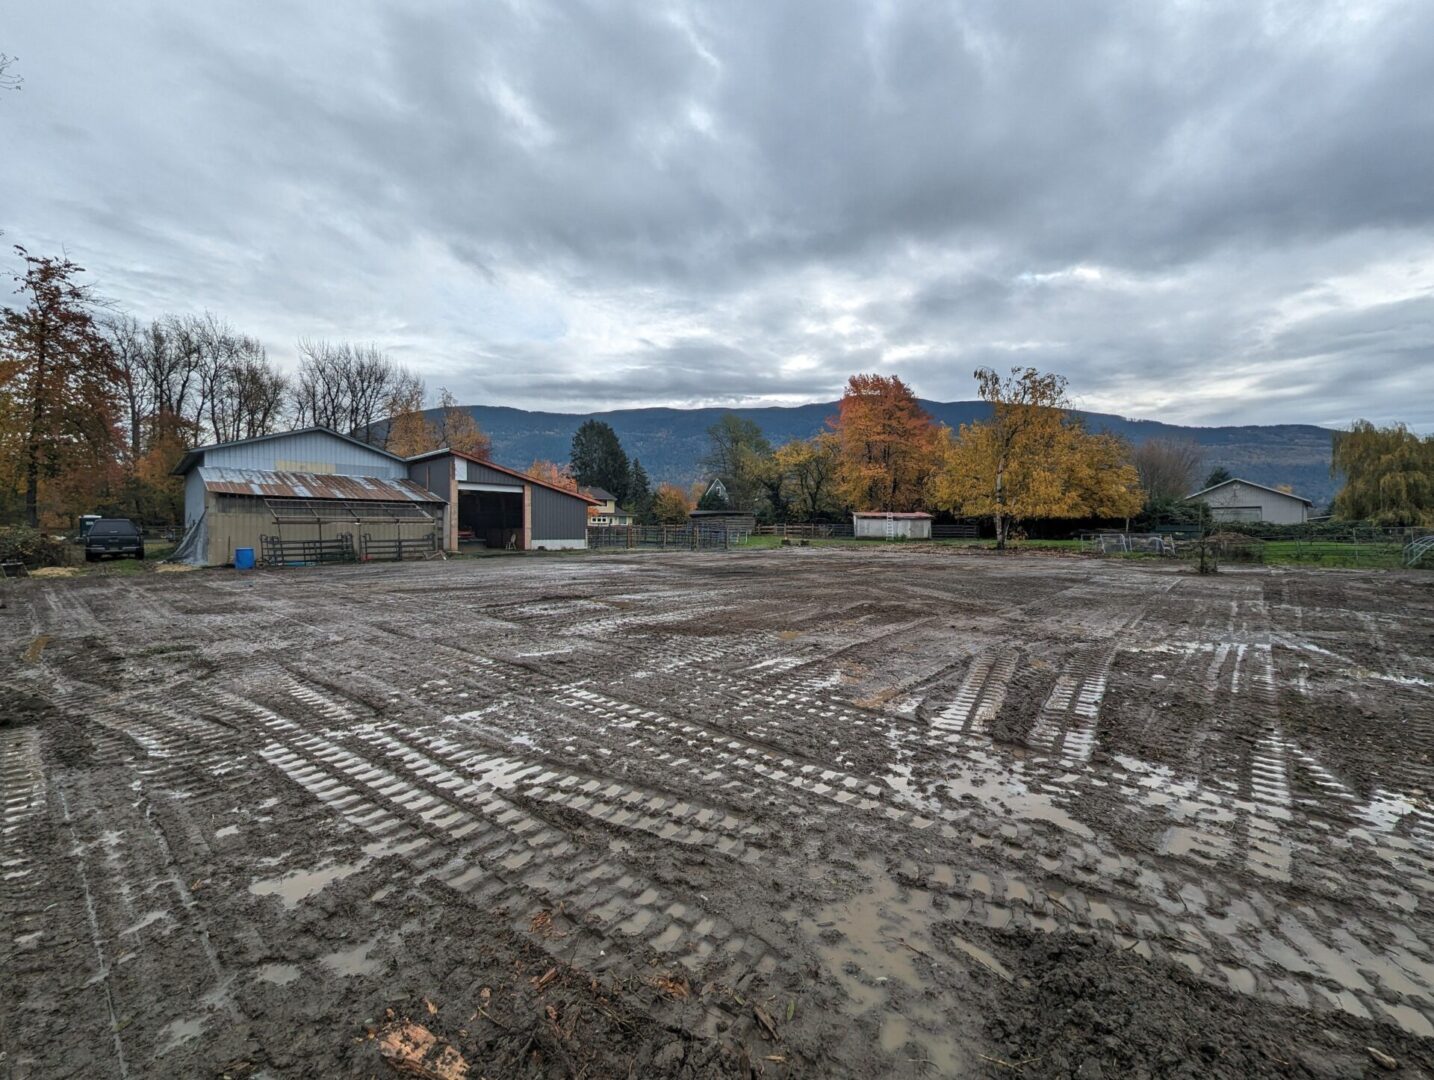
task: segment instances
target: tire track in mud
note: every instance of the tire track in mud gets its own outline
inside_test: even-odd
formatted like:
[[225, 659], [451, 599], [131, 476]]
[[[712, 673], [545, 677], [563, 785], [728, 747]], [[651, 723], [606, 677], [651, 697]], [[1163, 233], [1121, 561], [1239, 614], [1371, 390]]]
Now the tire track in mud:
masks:
[[[424, 880], [439, 880], [483, 910], [504, 907], [520, 913], [514, 929], [522, 931], [537, 911], [558, 911], [589, 939], [579, 951], [577, 938], [553, 944], [534, 938], [556, 956], [599, 971], [623, 961], [622, 939], [634, 939], [671, 963], [739, 984], [752, 972], [771, 973], [779, 959], [766, 942], [736, 929], [689, 898], [675, 896], [604, 851], [581, 848], [562, 827], [530, 814], [485, 779], [504, 767], [500, 756], [462, 750], [454, 769], [397, 735], [399, 725], [363, 726], [351, 733], [348, 747], [308, 730], [300, 720], [249, 704], [271, 741], [260, 755], [306, 791], [387, 846], [376, 851], [412, 861]], [[355, 719], [344, 704], [328, 700], [327, 719]], [[322, 695], [310, 688], [294, 700], [312, 706]]]
[[[1236, 963], [1211, 961], [1211, 949], [1228, 945], [1230, 926], [1218, 919], [1172, 919], [1170, 904], [1158, 912], [1150, 906], [1150, 897], [1179, 897], [1183, 912], [1208, 910], [1199, 875], [1180, 873], [1164, 882], [1165, 873], [1142, 869], [1146, 895], [1133, 904], [1116, 900], [1108, 891], [1095, 902], [1082, 892], [1069, 893], [1000, 873], [973, 872], [963, 890], [958, 867], [940, 866], [930, 870], [967, 904], [961, 917], [993, 929], [1015, 924], [1049, 931], [1068, 924], [1091, 931], [1106, 927], [1115, 944], [1149, 958], [1161, 955], [1207, 977], [1224, 976], [1233, 988], [1304, 1007], [1313, 1002], [1364, 1016], [1385, 1016], [1414, 1033], [1434, 1035], [1429, 1019], [1434, 1001], [1434, 967], [1413, 950], [1380, 946], [1385, 931], [1358, 926], [1359, 941], [1342, 926], [1349, 917], [1336, 909], [1320, 914], [1302, 907], [1303, 921], [1289, 914], [1272, 926], [1269, 904], [1245, 905], [1244, 923], [1261, 927], [1258, 942], [1230, 954]], [[1253, 663], [1244, 668], [1245, 678], [1269, 720], [1250, 763], [1242, 815], [1246, 869], [1277, 881], [1289, 881], [1290, 851], [1277, 822], [1289, 820], [1288, 750], [1280, 731], [1270, 646], [1248, 648]], [[954, 713], [958, 727], [989, 683], [999, 652], [976, 658], [951, 703], [934, 710], [937, 718]], [[1222, 670], [1227, 655], [1235, 660], [1227, 679], [1231, 694], [1239, 692], [1247, 645], [1241, 644], [1221, 651], [1212, 671]], [[1080, 695], [1058, 679], [1059, 705], [1068, 712]], [[1070, 869], [1046, 854], [1036, 855], [1042, 868], [1060, 873]], [[1383, 969], [1379, 988], [1360, 973], [1356, 955], [1370, 970]], [[1101, 872], [1107, 883], [1121, 877], [1121, 858]], [[1086, 755], [1062, 754], [1060, 768], [1077, 767]], [[1231, 845], [1211, 844], [1217, 857], [1229, 855]], [[1053, 903], [1032, 905], [1043, 889]], [[1109, 670], [1110, 658], [1102, 657], [1095, 670]], [[1323, 990], [1321, 979], [1341, 988], [1333, 993]], [[1206, 805], [1219, 806], [1222, 800], [1205, 794]], [[1225, 903], [1244, 904], [1236, 896]]]

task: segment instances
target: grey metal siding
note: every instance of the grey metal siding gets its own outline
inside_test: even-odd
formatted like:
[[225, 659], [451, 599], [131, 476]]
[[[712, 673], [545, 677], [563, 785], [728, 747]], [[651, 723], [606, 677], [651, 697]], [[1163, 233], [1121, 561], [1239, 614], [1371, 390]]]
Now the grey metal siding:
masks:
[[408, 465], [408, 477], [445, 500], [449, 499], [449, 479], [452, 460], [451, 454], [420, 461]]
[[1307, 520], [1307, 506], [1302, 500], [1286, 494], [1262, 488], [1236, 480], [1209, 492], [1201, 498], [1210, 506], [1214, 520], [1250, 520], [1250, 516], [1237, 512], [1241, 510], [1257, 510], [1259, 516], [1253, 519], [1276, 524], [1300, 524]]
[[[531, 492], [531, 537], [534, 542], [558, 540], [585, 540], [587, 525], [587, 503], [580, 498], [536, 485], [528, 485]], [[473, 467], [470, 462], [470, 478]]]
[[408, 467], [405, 463], [321, 432], [303, 432], [243, 445], [221, 446], [205, 451], [204, 464], [240, 468], [317, 472], [328, 471], [343, 475], [401, 478], [408, 475]]
[[495, 484], [512, 486], [521, 485], [525, 482], [519, 478], [507, 473], [492, 469], [472, 461], [467, 461], [467, 483]]

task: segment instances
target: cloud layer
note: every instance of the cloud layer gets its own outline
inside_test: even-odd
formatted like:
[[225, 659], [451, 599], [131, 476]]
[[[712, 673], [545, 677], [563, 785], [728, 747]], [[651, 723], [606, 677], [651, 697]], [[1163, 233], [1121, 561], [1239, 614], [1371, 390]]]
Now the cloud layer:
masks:
[[14, 0], [0, 29], [0, 51], [18, 56], [25, 89], [0, 97], [0, 229], [35, 250], [68, 249], [114, 298], [142, 315], [209, 308], [263, 339], [285, 361], [300, 334], [372, 341], [471, 402], [582, 410], [645, 404], [782, 403], [834, 397], [852, 370], [898, 372], [933, 399], [972, 397], [974, 366], [1028, 364], [1064, 372], [1083, 407], [1185, 422], [1346, 422], [1356, 415], [1434, 426], [1434, 4], [1289, 1], [1151, 4], [740, 2], [305, 4]]

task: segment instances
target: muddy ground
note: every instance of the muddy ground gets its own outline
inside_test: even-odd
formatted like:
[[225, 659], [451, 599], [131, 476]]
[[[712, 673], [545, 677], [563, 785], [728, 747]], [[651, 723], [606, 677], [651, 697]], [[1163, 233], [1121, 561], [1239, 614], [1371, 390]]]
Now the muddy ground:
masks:
[[215, 572], [11, 583], [0, 616], [0, 1074], [12, 1077], [366, 1076], [390, 1073], [379, 1049], [406, 1020], [434, 1036], [426, 1063], [468, 1077], [1423, 1076], [1434, 1072], [1434, 575], [1258, 569], [1203, 579], [1161, 564], [874, 549], [516, 559], [252, 573]]

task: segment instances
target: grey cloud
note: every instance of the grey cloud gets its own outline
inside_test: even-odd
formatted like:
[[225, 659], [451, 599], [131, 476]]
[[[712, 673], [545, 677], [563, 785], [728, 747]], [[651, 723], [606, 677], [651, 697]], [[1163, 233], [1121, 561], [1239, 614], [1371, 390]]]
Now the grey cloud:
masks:
[[23, 167], [0, 172], [0, 224], [11, 241], [70, 248], [110, 293], [142, 314], [207, 307], [260, 334], [282, 358], [301, 333], [377, 340], [438, 384], [500, 404], [564, 407], [830, 398], [853, 369], [897, 371], [929, 398], [969, 397], [973, 366], [1031, 363], [1064, 371], [1084, 405], [1181, 421], [1333, 421], [1356, 413], [1434, 427], [1434, 395], [1409, 392], [1432, 375], [1434, 144], [1434, 6], [1260, 3], [1060, 5], [1003, 1], [885, 5], [846, 0], [769, 3], [483, 4], [174, 5], [16, 0], [0, 44], [26, 59], [26, 91], [0, 102], [0, 136]]

